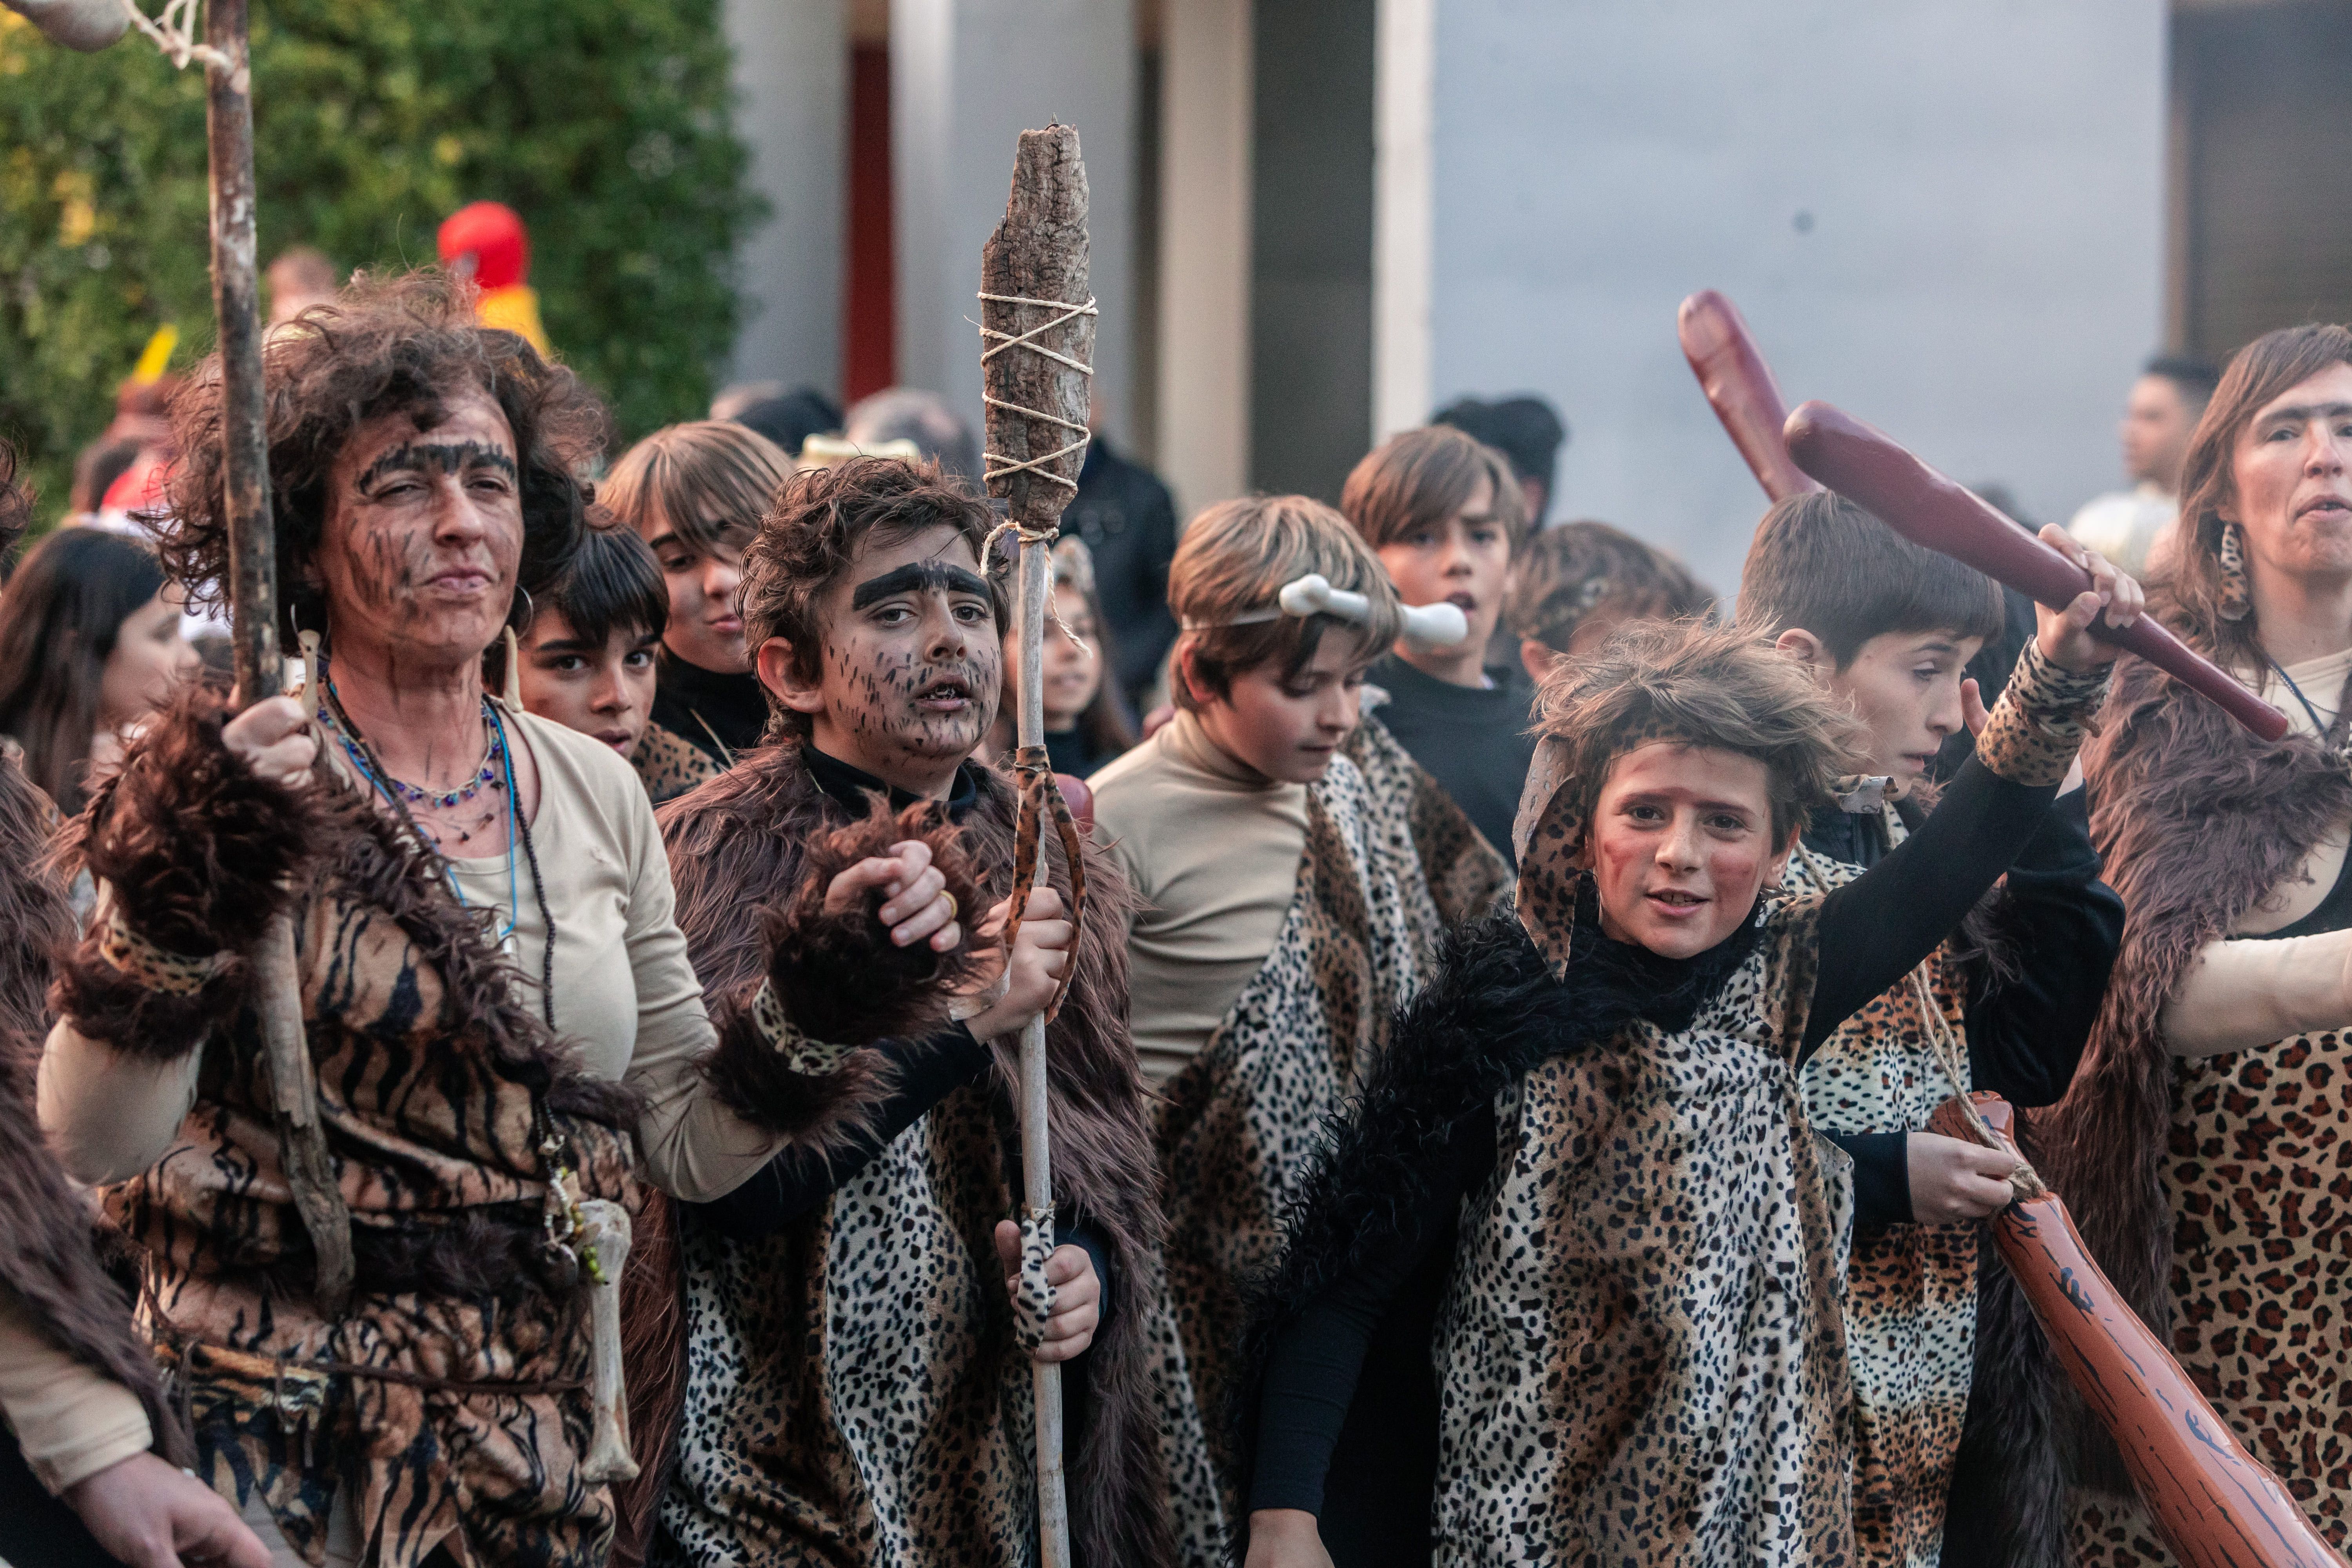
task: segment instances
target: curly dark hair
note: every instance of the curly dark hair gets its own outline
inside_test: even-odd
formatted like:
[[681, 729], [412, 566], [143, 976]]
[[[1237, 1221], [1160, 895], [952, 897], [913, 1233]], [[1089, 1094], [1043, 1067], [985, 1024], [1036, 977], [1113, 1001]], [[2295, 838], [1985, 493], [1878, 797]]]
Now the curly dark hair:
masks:
[[[754, 652], [772, 637], [791, 644], [795, 672], [808, 681], [820, 677], [824, 629], [818, 605], [869, 533], [891, 543], [937, 525], [957, 528], [979, 557], [995, 517], [987, 500], [943, 474], [936, 459], [916, 464], [897, 458], [856, 458], [835, 467], [797, 471], [779, 489], [746, 552], [740, 599], [747, 647]], [[807, 736], [809, 717], [784, 707], [771, 693], [769, 734]], [[1008, 603], [1003, 580], [982, 562], [999, 630], [1008, 624]]]
[[[562, 579], [578, 548], [591, 489], [574, 472], [602, 450], [609, 429], [605, 408], [569, 369], [544, 360], [520, 335], [476, 324], [469, 292], [442, 273], [423, 270], [381, 279], [355, 278], [332, 304], [312, 307], [264, 348], [265, 424], [283, 636], [290, 638], [296, 616], [313, 630], [324, 626], [324, 596], [308, 571], [320, 542], [333, 465], [359, 425], [389, 415], [407, 415], [420, 433], [442, 422], [450, 395], [473, 387], [495, 399], [510, 426], [516, 444], [523, 531], [517, 586], [536, 596]], [[223, 603], [230, 575], [219, 358], [206, 358], [170, 403], [173, 433], [184, 458], [170, 480], [171, 517], [157, 523], [158, 546], [168, 571], [200, 602]]]

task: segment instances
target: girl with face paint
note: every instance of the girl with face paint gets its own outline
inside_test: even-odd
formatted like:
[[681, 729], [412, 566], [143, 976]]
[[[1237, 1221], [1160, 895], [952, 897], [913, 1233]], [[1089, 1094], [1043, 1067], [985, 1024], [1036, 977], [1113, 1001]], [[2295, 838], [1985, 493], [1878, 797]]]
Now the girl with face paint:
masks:
[[2139, 605], [2130, 580], [2105, 577], [2062, 616], [2049, 615], [1940, 811], [1892, 857], [1836, 892], [1786, 899], [1777, 885], [1806, 814], [1824, 802], [1848, 744], [1844, 717], [1794, 662], [1741, 632], [1641, 626], [1548, 679], [1538, 700], [1539, 747], [1518, 822], [1517, 907], [1454, 941], [1331, 1145], [1298, 1188], [1286, 1255], [1249, 1330], [1249, 1563], [1273, 1565], [1585, 1560], [1705, 1568], [1851, 1562], [1853, 1457], [1832, 1182], [1801, 1108], [1796, 1072], [1833, 1027], [1930, 952], [2024, 845], [2064, 776], [2113, 656], [2084, 631], [2101, 609], [2127, 621]]

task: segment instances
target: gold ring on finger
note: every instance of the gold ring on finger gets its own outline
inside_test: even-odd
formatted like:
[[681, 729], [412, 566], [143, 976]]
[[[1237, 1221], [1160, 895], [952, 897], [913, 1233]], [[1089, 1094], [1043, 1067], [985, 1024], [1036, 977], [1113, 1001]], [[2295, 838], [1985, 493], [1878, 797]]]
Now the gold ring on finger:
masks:
[[954, 895], [950, 891], [942, 890], [939, 897], [947, 903], [950, 911], [949, 920], [953, 921], [960, 912], [960, 906]]

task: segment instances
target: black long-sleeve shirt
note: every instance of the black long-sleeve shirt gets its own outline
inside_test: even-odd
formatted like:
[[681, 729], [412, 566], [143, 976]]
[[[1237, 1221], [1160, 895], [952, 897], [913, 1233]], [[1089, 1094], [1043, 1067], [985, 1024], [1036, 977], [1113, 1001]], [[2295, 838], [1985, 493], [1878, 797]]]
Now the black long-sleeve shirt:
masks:
[[[1996, 934], [2008, 952], [2007, 973], [1997, 976], [1990, 963], [1970, 966], [1963, 1015], [1973, 1088], [1998, 1092], [2014, 1105], [2037, 1108], [2063, 1099], [2098, 1014], [2122, 937], [2125, 911], [2121, 900], [2097, 878], [2101, 863], [2086, 835], [2062, 803], [2048, 809], [2009, 871]], [[1912, 1220], [1906, 1129], [1888, 1129], [1865, 1133], [1825, 1132], [1854, 1159], [1855, 1228], [1868, 1233]], [[1806, 830], [1806, 844], [1818, 852], [1868, 868], [1888, 853], [1876, 817], [1824, 812]], [[1927, 819], [1906, 819], [1914, 832]]]
[[[1423, 1197], [1399, 1225], [1400, 1238], [1324, 1289], [1279, 1336], [1266, 1371], [1248, 1508], [1322, 1511], [1324, 1483], [1343, 1432], [1361, 1429], [1349, 1418], [1364, 1359], [1392, 1303], [1433, 1300], [1442, 1292], [1452, 1256], [1437, 1244], [1454, 1234], [1463, 1198], [1489, 1176], [1497, 1156], [1497, 1131], [1490, 1104], [1458, 1121], [1443, 1143], [1420, 1154]], [[1820, 963], [1797, 1064], [1815, 1052], [1830, 1032], [1931, 953], [2040, 830], [2056, 790], [2007, 782], [1971, 758], [1922, 828], [1861, 878], [1826, 896], [1818, 926]], [[1435, 1439], [1433, 1418], [1418, 1429], [1387, 1434], [1390, 1440], [1425, 1447]]]

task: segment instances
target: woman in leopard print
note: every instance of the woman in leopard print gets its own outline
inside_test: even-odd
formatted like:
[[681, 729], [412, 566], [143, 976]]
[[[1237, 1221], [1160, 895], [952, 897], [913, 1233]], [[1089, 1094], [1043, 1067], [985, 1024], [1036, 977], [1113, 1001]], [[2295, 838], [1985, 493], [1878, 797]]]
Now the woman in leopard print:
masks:
[[[2025, 1119], [2025, 1152], [2069, 1206], [2095, 1257], [2250, 1450], [2273, 1469], [2335, 1546], [2352, 1539], [2352, 1421], [2341, 1391], [2352, 1383], [2352, 1207], [2344, 1178], [2352, 957], [2352, 780], [2347, 765], [2352, 668], [2352, 331], [2328, 326], [2289, 329], [2258, 339], [2233, 360], [2191, 442], [2168, 569], [2152, 588], [2167, 623], [2288, 716], [2290, 734], [2266, 744], [2147, 665], [2126, 659], [2085, 761], [2091, 832], [2129, 914], [2110, 996], [2067, 1098]], [[1952, 1515], [1976, 1527], [1948, 1541], [1947, 1562], [2042, 1567], [2170, 1563], [2114, 1448], [2072, 1392], [2005, 1275], [1984, 1313], [1980, 1373]]]
[[[1689, 626], [1642, 626], [1551, 677], [1539, 699], [1541, 745], [1521, 811], [1518, 909], [1462, 937], [1399, 1024], [1390, 1053], [1301, 1192], [1284, 1262], [1252, 1327], [1251, 1568], [1386, 1563], [1843, 1564], [1853, 1561], [1851, 1399], [1842, 1317], [1836, 1181], [1803, 1116], [1796, 1072], [1833, 1027], [1930, 952], [2020, 849], [2067, 769], [2110, 659], [2085, 630], [2101, 611], [2135, 616], [2137, 586], [2108, 570], [2063, 615], [2046, 614], [1949, 805], [1883, 868], [1827, 896], [1768, 897], [1843, 752], [1845, 721], [1800, 668], [1750, 636]], [[1377, 1403], [1388, 1430], [1360, 1418]]]

